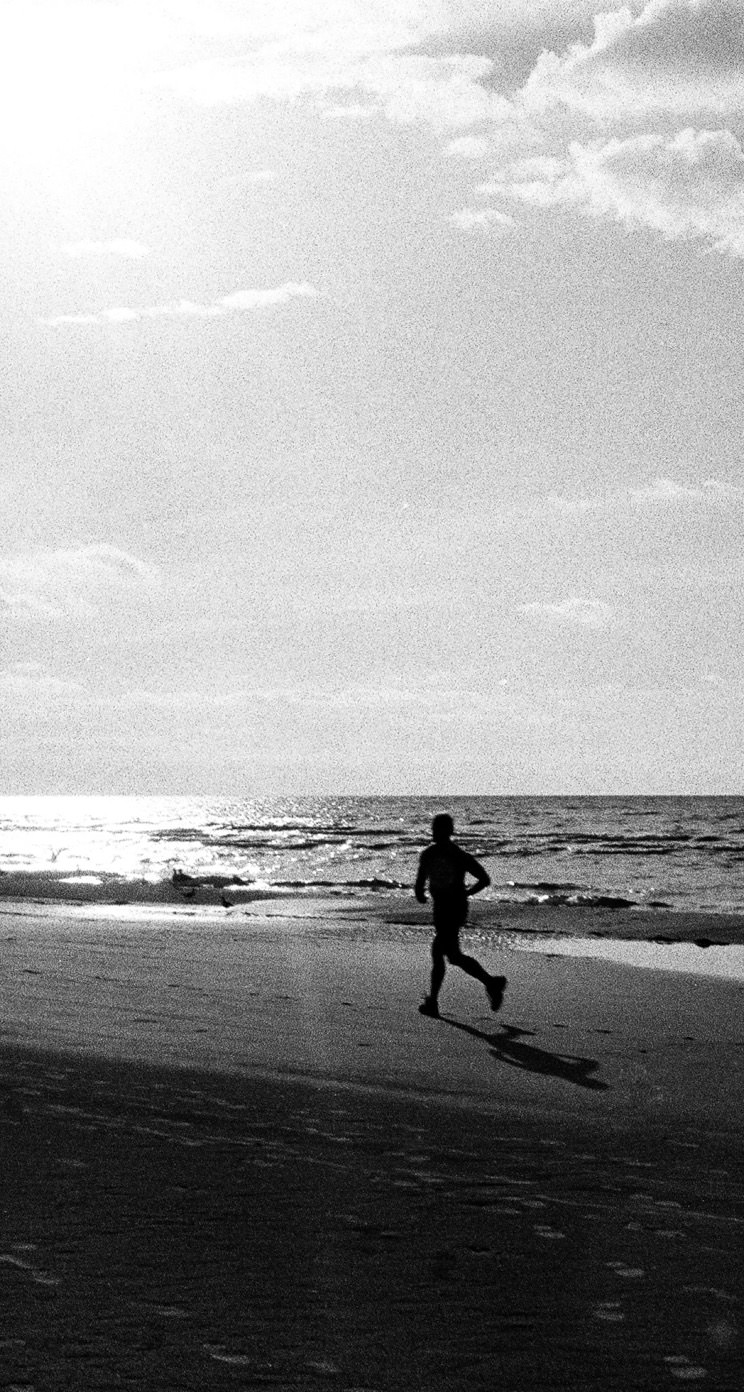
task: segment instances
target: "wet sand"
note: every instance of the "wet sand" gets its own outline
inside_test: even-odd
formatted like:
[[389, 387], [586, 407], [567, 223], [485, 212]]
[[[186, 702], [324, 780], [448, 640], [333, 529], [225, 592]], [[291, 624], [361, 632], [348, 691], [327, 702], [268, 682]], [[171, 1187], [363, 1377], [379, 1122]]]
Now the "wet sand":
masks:
[[0, 1385], [29, 1389], [254, 1387], [368, 1389], [655, 1389], [683, 1381], [739, 1391], [743, 1369], [744, 1181], [742, 1177], [743, 985], [570, 958], [540, 957], [472, 940], [487, 966], [510, 976], [504, 1008], [494, 1017], [476, 982], [448, 974], [438, 1023], [416, 1013], [427, 971], [427, 936], [395, 934], [389, 924], [285, 904], [281, 910], [206, 922], [196, 913], [156, 924], [40, 912], [4, 913], [0, 922], [0, 1162], [2, 1174]]

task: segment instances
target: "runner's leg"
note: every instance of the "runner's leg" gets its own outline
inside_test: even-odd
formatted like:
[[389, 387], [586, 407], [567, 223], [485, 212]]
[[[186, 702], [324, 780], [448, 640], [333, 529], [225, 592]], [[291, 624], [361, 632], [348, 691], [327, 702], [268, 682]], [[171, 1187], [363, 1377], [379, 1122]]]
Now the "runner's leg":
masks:
[[463, 953], [458, 944], [447, 951], [447, 957], [450, 965], [458, 967], [470, 976], [476, 978], [487, 986], [491, 981], [491, 976], [476, 959]]
[[445, 952], [439, 937], [435, 935], [431, 948], [432, 964], [430, 994], [430, 999], [436, 1001], [446, 973]]

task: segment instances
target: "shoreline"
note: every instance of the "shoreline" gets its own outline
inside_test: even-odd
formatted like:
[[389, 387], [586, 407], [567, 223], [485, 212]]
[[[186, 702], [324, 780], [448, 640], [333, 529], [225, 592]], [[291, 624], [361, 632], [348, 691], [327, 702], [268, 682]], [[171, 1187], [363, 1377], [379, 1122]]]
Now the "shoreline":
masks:
[[[114, 893], [94, 895], [90, 887], [82, 884], [78, 896], [59, 886], [59, 892], [13, 895], [0, 879], [0, 917], [15, 913], [29, 916], [59, 914], [165, 919], [199, 915], [222, 919], [226, 913], [250, 919], [267, 916], [326, 918], [329, 923], [371, 919], [390, 928], [401, 927], [430, 931], [431, 906], [416, 906], [411, 893], [332, 894], [322, 889], [312, 893], [245, 887], [236, 894], [229, 880], [222, 884], [200, 889], [194, 899], [185, 898], [168, 883], [156, 897], [150, 885], [125, 897], [114, 897]], [[744, 912], [638, 905], [621, 907], [598, 904], [555, 904], [479, 899], [472, 901], [468, 931], [495, 932], [503, 929], [515, 934], [582, 937], [591, 936], [674, 944], [686, 942], [704, 946], [744, 946]]]
[[0, 1042], [249, 1075], [316, 1077], [466, 1098], [481, 1111], [511, 1105], [554, 1113], [595, 1113], [613, 1123], [638, 1111], [649, 1121], [685, 1108], [693, 1121], [736, 1128], [744, 1062], [744, 981], [630, 966], [594, 957], [518, 949], [496, 936], [480, 935], [476, 922], [463, 937], [465, 948], [510, 980], [503, 1009], [494, 1017], [479, 985], [451, 968], [439, 1001], [443, 1022], [425, 1021], [417, 1011], [428, 984], [430, 931], [392, 925], [370, 915], [329, 918], [329, 906], [297, 901], [292, 917], [282, 910], [210, 919], [195, 911], [166, 920], [105, 918], [99, 915], [47, 913], [0, 916]]

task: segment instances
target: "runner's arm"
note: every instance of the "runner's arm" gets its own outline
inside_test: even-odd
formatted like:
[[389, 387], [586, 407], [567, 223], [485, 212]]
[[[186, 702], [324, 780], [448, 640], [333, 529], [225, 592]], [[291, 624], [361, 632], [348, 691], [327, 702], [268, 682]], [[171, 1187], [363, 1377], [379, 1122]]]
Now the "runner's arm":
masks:
[[416, 898], [419, 903], [423, 903], [427, 902], [426, 889], [428, 874], [426, 866], [425, 852], [420, 856], [418, 871], [414, 887], [414, 893]]
[[477, 894], [490, 885], [491, 881], [490, 877], [482, 865], [472, 856], [466, 856], [465, 871], [475, 878], [475, 883], [466, 889], [466, 896], [471, 897]]

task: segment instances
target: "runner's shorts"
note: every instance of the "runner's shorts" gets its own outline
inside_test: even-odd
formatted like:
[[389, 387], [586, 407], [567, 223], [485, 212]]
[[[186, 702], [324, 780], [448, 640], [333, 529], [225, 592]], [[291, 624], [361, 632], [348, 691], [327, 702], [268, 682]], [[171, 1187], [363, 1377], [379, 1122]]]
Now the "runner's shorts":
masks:
[[433, 922], [437, 936], [444, 936], [448, 933], [456, 932], [466, 924], [468, 912], [468, 897], [463, 893], [454, 895], [446, 895], [440, 894], [433, 898]]

